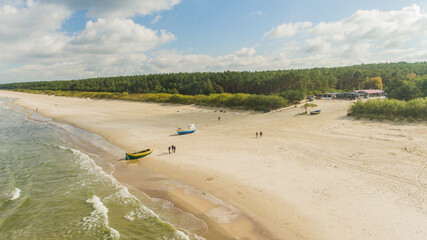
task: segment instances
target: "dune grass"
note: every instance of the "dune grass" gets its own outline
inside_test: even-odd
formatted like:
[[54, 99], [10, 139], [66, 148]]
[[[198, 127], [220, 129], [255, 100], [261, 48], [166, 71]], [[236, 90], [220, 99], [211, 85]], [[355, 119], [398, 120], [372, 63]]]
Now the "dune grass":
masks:
[[390, 120], [401, 119], [401, 120], [405, 119], [409, 121], [423, 121], [427, 120], [427, 98], [420, 98], [407, 101], [392, 99], [376, 99], [365, 101], [359, 101], [353, 104], [348, 111], [348, 115], [357, 117], [358, 118], [365, 118], [381, 120], [386, 119]]
[[121, 93], [99, 92], [64, 91], [40, 90], [20, 89], [16, 91], [37, 94], [43, 94], [61, 96], [85, 98], [104, 99], [116, 99], [132, 101], [154, 102], [165, 103], [188, 104], [196, 104], [204, 106], [227, 107], [234, 108], [238, 107], [241, 108], [261, 111], [265, 110], [276, 109], [291, 105], [289, 101], [277, 95], [260, 95], [239, 93], [235, 94], [226, 93], [205, 95], [185, 95], [179, 94], [157, 93], [135, 94], [128, 94], [127, 92]]

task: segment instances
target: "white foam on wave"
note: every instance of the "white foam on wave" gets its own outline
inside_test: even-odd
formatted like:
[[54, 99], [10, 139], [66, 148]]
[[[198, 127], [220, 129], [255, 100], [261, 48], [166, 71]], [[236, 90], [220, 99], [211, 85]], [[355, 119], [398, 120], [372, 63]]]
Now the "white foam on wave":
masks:
[[99, 224], [101, 224], [107, 229], [108, 229], [109, 234], [112, 239], [119, 239], [120, 237], [120, 233], [116, 230], [113, 228], [109, 226], [108, 215], [108, 209], [102, 202], [98, 196], [94, 195], [93, 196], [93, 197], [87, 200], [88, 203], [92, 203], [94, 210], [91, 214], [91, 215], [83, 218], [84, 223], [85, 221], [85, 226], [86, 226], [90, 229], [95, 226]]
[[[134, 221], [136, 219], [146, 219], [153, 215], [156, 216], [157, 220], [160, 222], [168, 224], [168, 223], [164, 221], [151, 210], [141, 204], [140, 207], [137, 208], [127, 213], [124, 217], [126, 219], [130, 221]], [[189, 236], [182, 231], [177, 229], [173, 226], [172, 226], [175, 232], [175, 236], [174, 236], [173, 240], [190, 240]], [[196, 239], [204, 239], [194, 234], [195, 238], [197, 236], [198, 238]]]
[[[110, 181], [117, 191], [112, 194], [104, 199], [107, 201], [111, 199], [118, 199], [125, 204], [134, 204], [137, 206], [135, 209], [124, 216], [127, 219], [131, 221], [135, 220], [135, 218], [140, 219], [147, 219], [150, 217], [156, 218], [161, 222], [169, 224], [161, 219], [156, 213], [142, 204], [142, 202], [128, 191], [128, 188], [119, 183], [113, 176], [104, 172], [102, 168], [96, 165], [96, 164], [92, 158], [86, 154], [78, 150], [61, 146], [57, 146], [64, 150], [68, 150], [72, 152], [78, 161], [82, 169], [101, 178], [105, 178]], [[186, 240], [190, 238], [183, 232], [179, 230], [174, 227], [176, 234], [177, 239], [184, 239]]]
[[19, 188], [15, 188], [12, 192], [12, 198], [11, 196], [10, 200], [14, 200], [19, 198], [20, 196], [21, 190]]
[[[63, 150], [71, 150], [71, 149], [61, 146], [57, 145], [54, 145]], [[49, 143], [49, 145], [50, 145], [50, 144]]]
[[111, 178], [111, 180], [115, 180], [112, 176], [106, 173], [102, 170], [102, 168], [95, 164], [95, 163], [92, 158], [86, 154], [78, 150], [61, 146], [56, 146], [63, 150], [67, 150], [72, 152], [79, 164], [81, 169], [85, 170], [86, 171], [91, 174], [93, 174], [97, 176], [105, 176]]
[[109, 181], [112, 185], [112, 187], [117, 189], [121, 193], [116, 194], [123, 197], [122, 201], [128, 201], [127, 199], [131, 198], [136, 200], [137, 198], [130, 194], [127, 190], [127, 188], [120, 184], [112, 175], [105, 172], [100, 166], [96, 165], [95, 161], [88, 155], [76, 149], [55, 145], [59, 148], [63, 150], [67, 150], [72, 152], [75, 158], [81, 169], [85, 170], [89, 174], [99, 177], [96, 179], [106, 182], [105, 180]]
[[121, 186], [119, 190], [109, 196], [104, 199], [107, 200], [118, 200], [126, 204], [135, 203], [137, 203], [137, 199], [129, 192], [127, 187]]
[[[176, 230], [175, 234], [177, 235], [172, 239], [175, 240], [190, 240], [188, 236], [183, 232], [178, 230]], [[201, 238], [199, 237], [200, 240], [204, 239], [205, 238]]]
[[141, 206], [127, 213], [124, 217], [126, 219], [131, 220], [129, 221], [133, 221], [136, 219], [147, 219], [153, 216], [153, 212], [149, 209], [142, 205]]

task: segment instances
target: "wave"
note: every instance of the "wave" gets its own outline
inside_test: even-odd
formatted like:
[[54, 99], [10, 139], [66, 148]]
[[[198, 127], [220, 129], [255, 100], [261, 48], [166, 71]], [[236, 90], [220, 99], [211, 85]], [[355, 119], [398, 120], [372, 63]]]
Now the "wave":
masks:
[[[80, 221], [79, 226], [92, 231], [82, 231], [80, 234], [87, 236], [104, 236], [104, 239], [115, 239], [120, 237], [119, 231], [124, 234], [120, 228], [114, 224], [116, 207], [122, 207], [127, 210], [123, 212], [122, 218], [128, 212], [135, 212], [134, 219], [143, 218], [151, 222], [155, 223], [165, 224], [169, 234], [170, 239], [189, 239], [184, 233], [168, 222], [162, 221], [160, 216], [155, 212], [146, 206], [146, 200], [138, 198], [130, 193], [127, 188], [120, 183], [109, 173], [95, 163], [94, 155], [86, 154], [85, 150], [80, 151], [69, 147], [75, 142], [80, 143], [88, 142], [88, 145], [95, 146], [97, 151], [120, 152], [106, 143], [104, 143], [100, 136], [88, 133], [80, 134], [81, 130], [65, 124], [56, 124], [53, 122], [46, 123], [33, 118], [38, 114], [28, 114], [25, 120], [50, 127], [56, 131], [59, 129], [60, 136], [66, 136], [68, 142], [61, 138], [62, 142], [52, 142], [50, 138], [46, 140], [51, 142], [44, 142], [44, 137], [41, 143], [52, 148], [47, 149], [54, 153], [62, 152], [65, 161], [71, 157], [71, 163], [65, 166], [71, 166], [72, 173], [76, 180], [69, 187], [71, 192], [78, 190], [83, 192], [84, 198], [87, 202], [92, 204], [94, 208], [85, 214], [86, 216], [79, 217]], [[20, 203], [27, 198], [26, 194], [21, 194], [21, 190], [12, 185], [1, 200], [13, 200]], [[21, 112], [21, 108], [15, 108], [10, 117], [19, 116], [26, 116], [23, 114], [16, 114]], [[82, 141], [68, 140], [70, 135], [75, 135]], [[138, 222], [132, 222], [129, 226], [138, 226]], [[79, 183], [86, 184], [82, 189], [79, 185]], [[63, 129], [68, 135], [62, 135]], [[88, 191], [91, 195], [85, 195]], [[110, 212], [108, 215], [108, 208], [110, 208]], [[109, 226], [110, 222], [114, 228]], [[29, 111], [22, 111], [27, 114]], [[82, 149], [87, 149], [83, 145]], [[91, 152], [89, 147], [87, 152]], [[110, 198], [112, 201], [108, 202]]]
[[113, 176], [105, 172], [102, 168], [98, 166], [90, 156], [76, 149], [69, 148], [61, 146], [56, 146], [63, 150], [67, 150], [73, 153], [81, 168], [91, 174], [97, 176], [99, 181], [105, 182], [105, 180], [109, 181], [115, 189], [116, 191], [109, 196], [104, 199], [104, 201], [108, 201], [112, 199], [120, 200], [124, 204], [130, 204], [136, 206], [136, 208], [125, 216], [125, 218], [131, 221], [135, 219], [145, 219], [154, 218], [160, 223], [166, 224], [170, 226], [174, 229], [176, 239], [183, 239], [188, 240], [189, 238], [184, 232], [177, 229], [169, 223], [162, 220], [160, 216], [153, 211], [147, 207], [136, 197], [129, 192], [128, 188], [119, 183]]
[[11, 195], [13, 196], [9, 199], [11, 200], [15, 200], [19, 198], [20, 196], [21, 190], [19, 188], [15, 188], [12, 192]]
[[120, 233], [116, 230], [113, 228], [109, 226], [108, 215], [108, 209], [102, 202], [98, 196], [94, 195], [93, 196], [93, 197], [87, 200], [88, 203], [92, 203], [93, 205], [94, 210], [95, 211], [91, 212], [91, 215], [83, 218], [84, 223], [85, 221], [85, 226], [89, 228], [89, 229], [96, 226], [93, 225], [96, 225], [101, 224], [107, 231], [112, 239], [119, 239], [120, 237]]

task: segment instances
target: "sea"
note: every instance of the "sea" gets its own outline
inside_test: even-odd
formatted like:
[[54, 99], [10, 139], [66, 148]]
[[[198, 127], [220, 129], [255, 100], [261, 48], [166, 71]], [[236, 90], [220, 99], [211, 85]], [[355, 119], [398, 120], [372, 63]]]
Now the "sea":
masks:
[[[68, 125], [55, 122], [36, 113], [14, 105], [12, 99], [0, 98], [0, 239], [160, 239], [203, 239], [167, 221], [156, 208], [153, 200], [143, 194], [137, 196], [113, 177], [114, 167], [107, 163], [102, 167], [102, 157], [99, 153], [115, 148], [97, 135], [88, 133]], [[98, 149], [92, 153], [81, 148], [85, 145], [96, 145]]]

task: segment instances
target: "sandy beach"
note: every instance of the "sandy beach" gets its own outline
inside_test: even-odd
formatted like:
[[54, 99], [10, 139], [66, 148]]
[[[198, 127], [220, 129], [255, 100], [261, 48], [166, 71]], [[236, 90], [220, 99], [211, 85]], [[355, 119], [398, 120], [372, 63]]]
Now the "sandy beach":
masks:
[[[149, 157], [129, 162], [110, 159], [115, 169], [113, 176], [122, 183], [146, 193], [152, 197], [170, 200], [176, 207], [192, 214], [206, 223], [206, 228], [200, 222], [194, 223], [194, 232], [207, 239], [330, 239], [427, 240], [427, 123], [380, 122], [354, 119], [346, 116], [351, 101], [315, 101], [322, 113], [318, 115], [297, 115], [305, 110], [299, 107], [266, 113], [225, 109], [222, 113], [219, 109], [194, 106], [71, 98], [0, 91], [0, 97], [16, 98], [15, 103], [53, 119], [100, 135], [108, 141], [126, 151], [136, 151], [151, 147], [156, 148]], [[195, 123], [198, 132], [190, 135], [178, 136], [175, 131], [178, 127], [185, 128], [188, 123]], [[176, 153], [168, 154], [168, 145], [176, 145]], [[263, 137], [256, 137], [255, 132], [263, 131]], [[153, 173], [144, 176], [147, 169]], [[124, 152], [116, 154], [124, 157]]]

